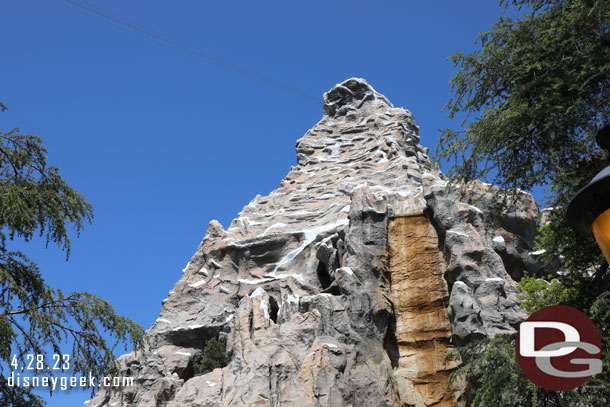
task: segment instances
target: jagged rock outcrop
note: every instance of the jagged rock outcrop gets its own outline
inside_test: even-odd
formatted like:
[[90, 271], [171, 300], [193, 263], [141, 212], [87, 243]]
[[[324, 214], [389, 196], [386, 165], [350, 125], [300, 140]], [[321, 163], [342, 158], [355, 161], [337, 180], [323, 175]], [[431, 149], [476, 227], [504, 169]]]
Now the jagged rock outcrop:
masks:
[[[537, 208], [531, 198], [503, 224], [491, 224], [486, 214], [494, 187], [478, 184], [466, 192], [449, 188], [443, 175], [430, 165], [426, 149], [419, 144], [418, 129], [410, 112], [395, 107], [364, 80], [352, 78], [336, 86], [324, 95], [324, 118], [296, 142], [297, 164], [269, 196], [256, 196], [225, 231], [219, 223], [212, 220], [205, 237], [162, 306], [159, 317], [147, 333], [148, 348], [119, 358], [122, 374], [133, 377], [136, 385], [117, 391], [101, 389], [87, 407], [117, 406], [164, 407], [243, 406], [464, 406], [461, 385], [447, 386], [448, 375], [457, 362], [442, 359], [447, 350], [476, 338], [512, 332], [525, 315], [518, 305], [516, 282], [520, 269], [537, 267], [530, 257]], [[193, 364], [209, 338], [225, 340], [228, 365], [201, 376], [193, 376]], [[467, 200], [469, 194], [483, 199]]]

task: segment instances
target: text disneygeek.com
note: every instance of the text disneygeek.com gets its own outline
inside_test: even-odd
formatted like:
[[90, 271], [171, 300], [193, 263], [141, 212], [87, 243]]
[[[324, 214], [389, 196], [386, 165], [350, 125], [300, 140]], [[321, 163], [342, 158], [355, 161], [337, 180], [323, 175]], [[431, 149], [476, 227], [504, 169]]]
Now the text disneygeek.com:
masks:
[[16, 387], [29, 388], [46, 388], [52, 391], [73, 389], [77, 387], [84, 388], [111, 387], [126, 387], [133, 386], [134, 382], [132, 377], [104, 377], [99, 380], [90, 373], [86, 376], [73, 377], [67, 376], [54, 376], [55, 372], [66, 372], [70, 370], [70, 355], [64, 354], [60, 355], [54, 354], [50, 363], [46, 363], [45, 355], [26, 355], [22, 360], [13, 355], [10, 365], [11, 367], [11, 373], [7, 380], [7, 386], [12, 388]]
[[[83, 388], [96, 388], [99, 380], [90, 373], [88, 377], [84, 376], [78, 377], [68, 377], [64, 376], [60, 377], [36, 376], [23, 376], [19, 373], [12, 372], [8, 378], [7, 383], [8, 387], [21, 387], [26, 388], [30, 387], [41, 388], [48, 388], [53, 391], [58, 390], [66, 390], [78, 387]], [[133, 386], [133, 377], [103, 377], [100, 381], [102, 387], [126, 387]]]

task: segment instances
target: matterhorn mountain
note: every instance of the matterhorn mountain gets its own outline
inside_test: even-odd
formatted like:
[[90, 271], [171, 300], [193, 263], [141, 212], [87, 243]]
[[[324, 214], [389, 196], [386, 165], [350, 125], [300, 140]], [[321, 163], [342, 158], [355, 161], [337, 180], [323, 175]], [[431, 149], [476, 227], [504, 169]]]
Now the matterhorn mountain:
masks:
[[[532, 253], [538, 209], [532, 197], [524, 193], [518, 208], [493, 223], [488, 213], [494, 203], [496, 188], [480, 182], [453, 188], [429, 160], [428, 149], [419, 144], [418, 128], [410, 111], [395, 107], [363, 79], [351, 78], [323, 94], [324, 117], [296, 143], [297, 163], [269, 196], [256, 196], [238, 215], [226, 230], [216, 221], [210, 222], [206, 235], [163, 304], [158, 318], [148, 331], [145, 349], [119, 357], [120, 375], [134, 378], [134, 385], [117, 390], [101, 389], [86, 407], [117, 406], [162, 407], [278, 406], [319, 407], [430, 406], [466, 406], [466, 383], [459, 380], [449, 383], [449, 375], [461, 362], [444, 356], [455, 347], [477, 339], [514, 332], [526, 315], [520, 308], [516, 281], [525, 270], [537, 272], [536, 252]], [[197, 376], [196, 365], [207, 343], [215, 339], [226, 345], [226, 365]]]

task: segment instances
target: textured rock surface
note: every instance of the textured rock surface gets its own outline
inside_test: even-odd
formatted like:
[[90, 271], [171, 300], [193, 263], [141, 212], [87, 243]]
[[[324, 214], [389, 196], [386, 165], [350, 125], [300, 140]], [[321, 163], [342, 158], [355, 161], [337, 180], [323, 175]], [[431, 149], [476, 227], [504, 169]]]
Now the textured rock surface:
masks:
[[[514, 227], [489, 225], [485, 199], [468, 205], [459, 191], [447, 189], [443, 175], [430, 166], [426, 148], [419, 145], [418, 129], [410, 112], [395, 107], [362, 79], [349, 79], [324, 94], [324, 117], [296, 143], [297, 163], [270, 196], [256, 196], [225, 231], [219, 222], [211, 221], [206, 235], [162, 306], [159, 317], [148, 331], [149, 349], [120, 357], [121, 372], [134, 378], [135, 385], [116, 392], [100, 390], [87, 406], [197, 407], [210, 406], [445, 406], [459, 404], [453, 389], [443, 393], [449, 367], [438, 359], [449, 347], [475, 338], [513, 331], [525, 316], [518, 306], [516, 284], [506, 270], [527, 264], [537, 209], [533, 203], [514, 215]], [[194, 378], [192, 365], [208, 339], [215, 337], [226, 340], [228, 366]], [[490, 187], [481, 184], [469, 193], [490, 197]], [[402, 215], [425, 211], [412, 225]], [[500, 245], [500, 237], [506, 242], [524, 242], [518, 249]], [[405, 249], [404, 244], [414, 241], [420, 242]]]
[[426, 215], [422, 212], [405, 215], [398, 215], [389, 221], [388, 237], [389, 274], [391, 278], [391, 288], [395, 319], [394, 338], [396, 342], [396, 359], [393, 364], [401, 401], [407, 405], [444, 407], [456, 405], [461, 395], [461, 389], [447, 390], [450, 370], [458, 366], [456, 362], [445, 360], [445, 355], [450, 349], [451, 327], [446, 308], [449, 296], [446, 282], [444, 278], [445, 264], [436, 232]]

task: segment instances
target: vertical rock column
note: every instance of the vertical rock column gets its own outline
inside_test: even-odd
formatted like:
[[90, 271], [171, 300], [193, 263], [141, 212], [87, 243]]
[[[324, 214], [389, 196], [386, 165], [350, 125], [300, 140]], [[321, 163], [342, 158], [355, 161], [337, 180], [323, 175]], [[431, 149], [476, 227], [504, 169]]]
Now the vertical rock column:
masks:
[[410, 406], [421, 407], [436, 406], [441, 407], [458, 406], [457, 400], [460, 392], [447, 386], [450, 370], [456, 367], [457, 363], [451, 360], [443, 361], [444, 356], [450, 349], [451, 328], [446, 307], [448, 299], [447, 283], [444, 278], [445, 264], [439, 247], [437, 234], [424, 212], [410, 214], [396, 215], [390, 220], [388, 229], [389, 271], [391, 275], [391, 290], [396, 321], [395, 326], [396, 348], [392, 353], [398, 356], [395, 366], [395, 374], [403, 407]]

